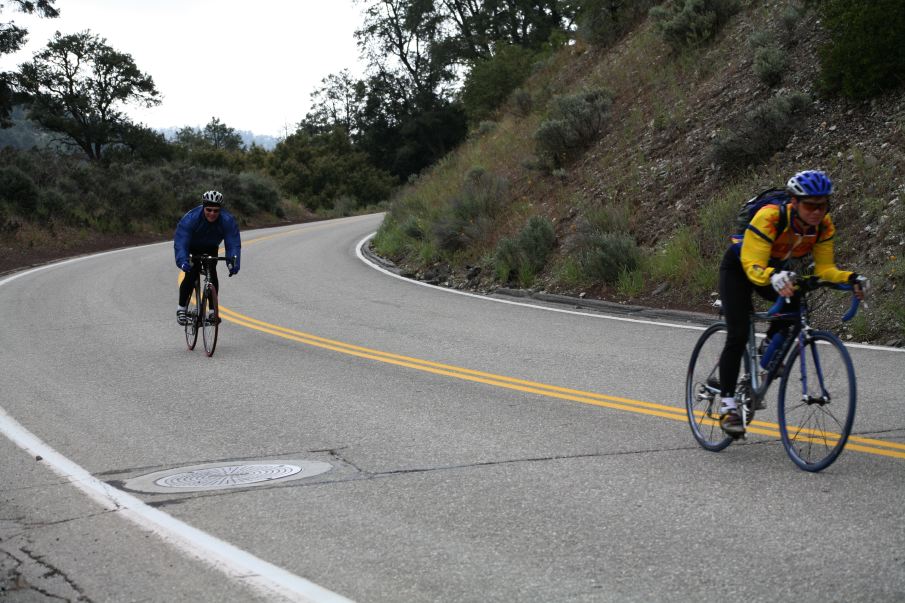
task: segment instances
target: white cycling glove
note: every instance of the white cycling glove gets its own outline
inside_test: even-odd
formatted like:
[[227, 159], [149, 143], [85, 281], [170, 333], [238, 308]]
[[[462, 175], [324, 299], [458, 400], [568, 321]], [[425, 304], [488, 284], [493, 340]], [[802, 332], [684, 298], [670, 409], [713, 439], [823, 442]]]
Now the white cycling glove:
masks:
[[793, 280], [795, 276], [795, 272], [785, 271], [781, 271], [773, 273], [770, 278], [774, 290], [779, 293], [787, 287], [793, 285]]

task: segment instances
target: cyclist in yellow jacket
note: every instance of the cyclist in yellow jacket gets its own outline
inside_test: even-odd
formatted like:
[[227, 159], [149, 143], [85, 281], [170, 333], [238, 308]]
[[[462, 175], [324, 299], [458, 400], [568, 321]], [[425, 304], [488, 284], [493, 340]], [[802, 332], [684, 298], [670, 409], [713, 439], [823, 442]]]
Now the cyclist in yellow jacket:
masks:
[[[741, 240], [735, 240], [722, 259], [719, 275], [719, 292], [728, 329], [726, 342], [720, 359], [719, 374], [721, 389], [721, 426], [728, 434], [737, 435], [744, 433], [745, 427], [738, 411], [735, 398], [735, 389], [748, 336], [753, 292], [772, 302], [780, 295], [789, 299], [788, 312], [798, 310], [799, 300], [794, 288], [795, 273], [789, 269], [791, 260], [812, 254], [814, 262], [814, 275], [823, 280], [838, 283], [851, 283], [860, 300], [869, 286], [869, 279], [856, 273], [839, 269], [834, 260], [834, 238], [836, 230], [829, 213], [833, 184], [824, 172], [811, 170], [797, 173], [787, 181], [785, 198], [763, 206], [750, 221]], [[774, 321], [771, 325], [767, 340], [784, 327]]]

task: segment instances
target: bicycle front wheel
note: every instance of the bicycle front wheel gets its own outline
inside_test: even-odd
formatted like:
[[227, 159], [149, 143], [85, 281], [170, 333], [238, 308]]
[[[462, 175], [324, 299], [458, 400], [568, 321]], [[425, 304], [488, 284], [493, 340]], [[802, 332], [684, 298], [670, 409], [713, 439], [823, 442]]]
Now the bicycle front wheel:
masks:
[[186, 343], [189, 350], [193, 350], [196, 344], [198, 335], [199, 322], [200, 290], [197, 284], [189, 299], [186, 310], [186, 322], [184, 327], [185, 333]]
[[[852, 429], [856, 407], [856, 384], [853, 364], [845, 347], [834, 334], [816, 330], [809, 335], [803, 349], [795, 347], [787, 359], [787, 365], [782, 376], [778, 401], [778, 416], [782, 442], [792, 461], [803, 470], [816, 472], [826, 468], [836, 460], [843, 450]], [[794, 376], [800, 378], [800, 387], [795, 387]]]
[[202, 301], [201, 314], [202, 334], [205, 351], [208, 357], [212, 356], [216, 347], [218, 334], [219, 322], [220, 322], [216, 289], [210, 284], [206, 289]]
[[696, 344], [689, 363], [686, 382], [686, 408], [688, 420], [694, 437], [703, 448], [712, 451], [720, 451], [730, 445], [733, 439], [722, 430], [719, 424], [720, 391], [719, 376], [719, 361], [726, 340], [727, 328], [726, 323], [717, 323], [705, 330]]

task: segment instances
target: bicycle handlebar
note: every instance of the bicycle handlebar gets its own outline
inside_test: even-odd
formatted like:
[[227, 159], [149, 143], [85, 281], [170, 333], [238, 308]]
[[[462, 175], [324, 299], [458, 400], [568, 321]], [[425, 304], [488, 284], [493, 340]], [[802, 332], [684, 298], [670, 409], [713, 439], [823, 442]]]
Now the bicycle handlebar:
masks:
[[213, 260], [214, 262], [219, 261], [229, 261], [233, 259], [229, 257], [212, 256], [205, 254], [190, 254], [189, 258], [191, 262], [192, 261], [209, 261]]
[[[810, 277], [808, 278], [799, 278], [795, 279], [797, 288], [801, 291], [812, 291], [823, 287], [831, 288], [842, 291], [852, 291], [853, 287], [849, 284], [834, 283], [820, 280], [816, 277]], [[848, 322], [856, 315], [861, 301], [857, 297], [853, 295], [851, 305], [842, 318], [842, 322]], [[783, 306], [789, 299], [781, 296], [780, 296], [769, 310], [765, 313], [768, 318], [780, 314]]]

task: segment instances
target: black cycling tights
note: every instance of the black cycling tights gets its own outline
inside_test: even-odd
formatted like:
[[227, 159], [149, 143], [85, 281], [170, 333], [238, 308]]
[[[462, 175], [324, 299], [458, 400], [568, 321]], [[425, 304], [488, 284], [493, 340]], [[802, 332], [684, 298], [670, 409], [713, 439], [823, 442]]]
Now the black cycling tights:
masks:
[[[725, 320], [728, 327], [727, 339], [720, 359], [719, 374], [723, 398], [734, 396], [742, 359], [749, 334], [750, 314], [753, 309], [752, 296], [754, 292], [768, 301], [773, 302], [777, 299], [778, 295], [771, 285], [757, 286], [750, 281], [744, 271], [737, 251], [729, 248], [724, 256], [719, 269], [719, 291]], [[768, 337], [780, 330], [788, 327], [788, 323], [783, 324], [776, 321], [770, 323]], [[787, 311], [797, 311], [800, 305], [797, 294], [786, 307]]]
[[[179, 287], [179, 307], [185, 307], [191, 296], [195, 281], [198, 279], [201, 268], [200, 263], [195, 262], [189, 272], [185, 274], [184, 278]], [[219, 283], [216, 268], [216, 264], [213, 265], [211, 276], [211, 281], [216, 291], [219, 291]], [[200, 252], [192, 251], [193, 254], [198, 253], [206, 253], [210, 255], [216, 255], [216, 250], [212, 253], [209, 251], [202, 251]]]

